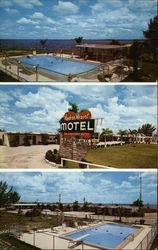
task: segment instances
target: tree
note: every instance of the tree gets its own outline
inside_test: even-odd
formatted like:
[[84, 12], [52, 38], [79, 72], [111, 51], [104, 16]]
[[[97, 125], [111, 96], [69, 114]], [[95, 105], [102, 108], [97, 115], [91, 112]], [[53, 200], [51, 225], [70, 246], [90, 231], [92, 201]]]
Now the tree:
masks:
[[73, 203], [73, 211], [78, 211], [79, 205], [77, 200], [76, 199]]
[[133, 70], [134, 70], [133, 72], [136, 79], [137, 77], [138, 67], [138, 63], [140, 56], [142, 53], [142, 44], [140, 42], [136, 41], [134, 41], [132, 47], [131, 45], [129, 55], [130, 57], [133, 61]]
[[144, 36], [147, 40], [146, 39], [146, 43], [153, 55], [155, 63], [157, 63], [157, 56], [158, 40], [158, 15], [156, 16], [152, 19], [150, 19], [150, 22], [148, 24], [148, 29], [145, 31], [143, 31]]
[[20, 200], [20, 196], [19, 195], [16, 191], [13, 190], [13, 188], [12, 186], [9, 190], [8, 187], [8, 186], [6, 182], [4, 182], [0, 181], [0, 207], [5, 207], [11, 204], [13, 204], [19, 201]]
[[128, 132], [128, 134], [133, 135], [137, 135], [138, 131], [135, 129], [133, 130], [129, 129]]
[[133, 202], [132, 205], [135, 206], [139, 207], [143, 207], [143, 201], [138, 198], [138, 199]]
[[72, 107], [68, 108], [69, 113], [70, 112], [78, 113], [79, 112], [79, 108], [78, 108], [77, 104], [69, 102], [71, 103], [68, 104]]
[[41, 38], [40, 43], [42, 47], [43, 50], [44, 48], [45, 50], [46, 46], [47, 39], [42, 39]]
[[108, 128], [104, 128], [106, 129], [102, 129], [102, 132], [100, 136], [100, 140], [103, 141], [104, 141], [109, 138], [113, 135], [113, 131]]
[[156, 129], [153, 125], [152, 127], [152, 124], [143, 124], [142, 127], [141, 126], [138, 130], [138, 133], [141, 133], [147, 136], [152, 136], [152, 134], [155, 130]]
[[111, 42], [111, 45], [120, 45], [120, 42], [118, 40], [114, 40], [114, 38]]
[[79, 46], [82, 42], [83, 40], [83, 37], [78, 37], [74, 39]]

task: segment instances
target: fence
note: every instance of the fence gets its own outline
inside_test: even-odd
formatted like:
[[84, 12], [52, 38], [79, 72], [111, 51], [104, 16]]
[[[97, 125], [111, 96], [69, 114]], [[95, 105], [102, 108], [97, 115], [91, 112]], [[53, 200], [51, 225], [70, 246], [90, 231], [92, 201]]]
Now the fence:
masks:
[[83, 168], [87, 169], [92, 168], [97, 168], [112, 169], [110, 170], [115, 169], [115, 168], [110, 167], [97, 164], [94, 164], [87, 162], [80, 161], [68, 159], [66, 158], [61, 158], [61, 164], [57, 164], [53, 162], [51, 162], [46, 159], [45, 160], [47, 163], [53, 165], [55, 167], [60, 167], [64, 168], [65, 167], [69, 167], [69, 165], [66, 165], [66, 162], [70, 162], [74, 163], [75, 166], [77, 163], [77, 167], [75, 168]]
[[153, 227], [152, 225], [152, 228], [141, 242], [136, 248], [135, 250], [150, 250], [153, 242], [157, 234], [157, 225], [156, 223]]
[[[34, 65], [27, 63], [21, 63], [20, 61], [20, 57], [15, 57], [17, 58], [11, 57], [1, 57], [0, 60], [0, 69], [4, 72], [16, 79], [20, 81], [28, 81], [32, 82], [45, 81], [59, 81], [61, 82], [70, 81], [74, 78], [79, 76], [88, 77], [93, 74], [99, 72], [100, 68], [98, 67], [94, 67], [93, 69], [83, 72], [76, 74], [65, 74], [58, 72], [57, 71], [45, 68], [38, 65]], [[65, 58], [62, 60], [71, 60]]]

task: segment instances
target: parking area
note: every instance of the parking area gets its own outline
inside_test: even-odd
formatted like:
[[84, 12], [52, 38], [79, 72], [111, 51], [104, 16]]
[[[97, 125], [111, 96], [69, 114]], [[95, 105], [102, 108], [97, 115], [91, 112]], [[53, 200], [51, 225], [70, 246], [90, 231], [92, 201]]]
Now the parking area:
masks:
[[55, 167], [47, 163], [46, 162], [44, 156], [45, 158], [45, 153], [49, 150], [59, 149], [59, 145], [54, 144], [52, 145], [36, 145], [27, 147], [25, 146], [14, 147], [0, 146], [0, 168], [16, 168], [14, 169], [21, 168], [53, 168]]

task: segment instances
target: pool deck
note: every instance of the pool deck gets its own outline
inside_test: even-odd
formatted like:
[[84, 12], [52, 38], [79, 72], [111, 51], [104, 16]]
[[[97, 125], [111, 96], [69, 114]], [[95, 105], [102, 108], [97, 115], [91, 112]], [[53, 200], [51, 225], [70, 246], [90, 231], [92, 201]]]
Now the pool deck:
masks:
[[[74, 74], [74, 76], [71, 80], [71, 82], [99, 82], [98, 78], [97, 77], [98, 73], [102, 73], [103, 71], [107, 73], [109, 72], [113, 72], [112, 74], [111, 78], [106, 78], [107, 83], [108, 82], [120, 82], [125, 76], [121, 79], [120, 76], [115, 73], [113, 71], [116, 67], [120, 65], [121, 61], [117, 60], [105, 63], [104, 64], [99, 61], [85, 60], [82, 59], [75, 55], [67, 54], [56, 54], [55, 56], [61, 58], [75, 60], [73, 61], [78, 61], [86, 63], [92, 63], [98, 65], [103, 65], [101, 66], [102, 68], [97, 72], [93, 72], [93, 71], [87, 74], [86, 72], [82, 74]], [[38, 82], [67, 82], [68, 80], [68, 76], [61, 75], [57, 76], [58, 75], [49, 74], [45, 72], [39, 71], [38, 75], [38, 79], [36, 79], [36, 75], [35, 70], [29, 69], [26, 67], [22, 65], [20, 65], [19, 74], [19, 80], [25, 82]], [[5, 61], [5, 57], [0, 57], [0, 69], [17, 79], [17, 64], [8, 62], [6, 67], [4, 62]], [[54, 56], [51, 52], [47, 54], [37, 54], [37, 56], [40, 55], [45, 55]], [[17, 58], [17, 59], [22, 56], [12, 56], [8, 58]], [[29, 56], [33, 56], [31, 53]]]
[[[50, 228], [41, 230], [37, 230], [36, 232], [31, 231], [27, 233], [22, 234], [21, 239], [20, 237], [21, 240], [33, 245], [35, 243], [36, 246], [44, 250], [45, 249], [69, 249], [70, 246], [70, 241], [66, 235], [70, 233], [78, 232], [78, 231], [94, 227], [100, 226], [106, 223], [110, 223], [111, 222], [103, 221], [105, 222], [93, 223], [89, 224], [89, 225], [76, 228], [74, 228], [63, 226], [54, 227], [52, 231]], [[128, 250], [135, 250], [137, 247], [146, 236], [151, 230], [151, 227], [147, 226], [136, 225], [140, 228], [136, 234], [134, 238], [129, 236], [128, 242], [123, 242], [122, 247], [123, 248], [119, 248], [119, 249]], [[107, 249], [104, 247], [97, 246], [90, 244], [84, 244], [84, 248], [85, 250], [94, 249]], [[82, 244], [78, 245], [72, 249], [82, 249]], [[54, 241], [54, 248], [52, 248], [53, 244], [53, 238], [55, 238]], [[72, 239], [71, 244], [74, 243]], [[144, 245], [145, 249], [148, 247]], [[118, 249], [118, 248], [117, 247], [113, 249]]]

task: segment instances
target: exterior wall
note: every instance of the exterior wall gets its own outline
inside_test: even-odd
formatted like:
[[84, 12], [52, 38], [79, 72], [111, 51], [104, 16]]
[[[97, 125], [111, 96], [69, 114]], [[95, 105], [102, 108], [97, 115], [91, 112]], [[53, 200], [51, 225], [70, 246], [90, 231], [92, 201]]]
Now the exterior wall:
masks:
[[60, 144], [60, 148], [59, 151], [60, 153], [63, 157], [71, 159], [80, 161], [84, 158], [91, 147], [88, 145], [84, 143], [67, 142], [67, 143], [65, 142]]
[[3, 145], [6, 146], [10, 146], [8, 135], [9, 134], [4, 134], [4, 135], [3, 139], [4, 137]]

